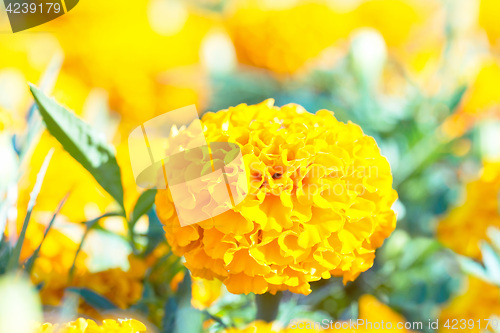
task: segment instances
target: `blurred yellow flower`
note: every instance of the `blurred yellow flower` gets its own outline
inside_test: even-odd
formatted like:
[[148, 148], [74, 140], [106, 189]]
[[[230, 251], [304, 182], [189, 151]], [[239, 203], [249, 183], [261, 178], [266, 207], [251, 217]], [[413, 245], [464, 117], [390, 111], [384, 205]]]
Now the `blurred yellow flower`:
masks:
[[498, 50], [498, 47], [500, 47], [500, 27], [498, 23], [500, 19], [500, 3], [495, 0], [480, 0], [479, 13], [478, 23], [485, 31], [491, 45]]
[[202, 310], [207, 308], [213, 304], [220, 296], [222, 292], [222, 282], [219, 280], [209, 280], [197, 278], [192, 278], [192, 305], [194, 308]]
[[319, 56], [321, 52], [348, 35], [350, 23], [347, 13], [341, 13], [325, 3], [301, 1], [297, 5], [286, 8], [263, 8], [254, 1], [246, 1], [236, 7], [227, 20], [228, 29], [233, 40], [237, 56], [241, 63], [269, 70], [278, 74], [293, 74], [304, 68], [308, 62]]
[[[352, 330], [354, 332], [364, 333], [379, 332], [404, 332], [409, 333], [412, 331], [402, 328], [398, 328], [398, 325], [405, 324], [406, 320], [403, 316], [397, 313], [388, 306], [382, 303], [373, 296], [371, 295], [363, 295], [359, 300], [359, 314], [358, 318], [363, 320], [367, 324], [362, 325], [360, 329]], [[385, 324], [384, 328], [379, 329], [371, 328], [367, 323], [381, 323], [384, 322]], [[390, 322], [392, 329], [386, 329]]]
[[125, 309], [134, 304], [142, 297], [144, 276], [148, 267], [144, 259], [131, 254], [129, 257], [130, 268], [126, 271], [121, 268], [113, 268], [98, 272], [88, 272], [74, 277], [73, 286], [88, 288], [105, 297], [121, 309]]
[[75, 321], [63, 324], [54, 324], [46, 323], [39, 326], [35, 331], [35, 333], [130, 333], [147, 332], [146, 326], [138, 320], [131, 319], [115, 320], [108, 319], [103, 321], [102, 326], [89, 319], [79, 318]]
[[243, 104], [215, 113], [206, 113], [202, 119], [207, 142], [235, 142], [240, 146], [248, 173], [249, 193], [244, 201], [232, 209], [213, 218], [197, 224], [181, 227], [173, 205], [170, 190], [159, 190], [156, 199], [157, 210], [173, 252], [185, 258], [187, 267], [195, 277], [222, 280], [230, 292], [240, 294], [274, 292], [285, 290], [305, 294], [311, 293], [309, 282], [343, 275], [344, 282], [351, 281], [372, 266], [376, 250], [395, 228], [396, 216], [391, 207], [398, 195], [392, 188], [392, 177], [389, 164], [381, 154], [374, 139], [363, 134], [360, 127], [352, 123], [345, 124], [337, 121], [332, 112], [323, 109], [312, 115], [298, 105], [291, 104], [278, 108], [271, 99], [256, 105]]
[[[456, 331], [456, 329], [449, 329], [444, 326], [449, 319], [450, 328], [453, 325], [452, 320], [457, 318], [460, 324], [460, 319], [474, 320], [476, 323], [473, 328], [467, 327], [469, 332], [480, 332], [485, 331], [478, 328], [477, 319], [483, 322], [483, 329], [486, 325], [486, 319], [490, 319], [496, 316], [500, 313], [500, 288], [477, 278], [470, 276], [467, 282], [465, 292], [457, 296], [450, 301], [441, 312], [439, 318], [440, 327], [439, 332], [447, 332]], [[493, 331], [490, 324], [488, 332]]]
[[420, 16], [414, 3], [407, 0], [370, 0], [366, 1], [362, 1], [360, 5], [354, 11], [358, 26], [370, 27], [379, 31], [389, 47], [394, 46], [399, 46], [408, 41], [412, 29], [419, 21], [421, 22], [424, 18]]
[[[66, 15], [45, 25], [44, 30], [50, 29], [61, 45], [65, 55], [62, 73], [79, 80], [89, 88], [100, 87], [108, 92], [111, 109], [122, 114], [122, 127], [127, 124], [136, 125], [174, 108], [195, 103], [201, 103], [206, 83], [199, 67], [199, 54], [200, 46], [206, 34], [213, 25], [212, 18], [198, 14], [187, 4], [181, 1], [158, 1], [154, 0], [137, 2], [133, 0], [94, 2], [79, 3], [77, 7]], [[174, 69], [179, 70], [173, 73], [169, 72]]]
[[4, 109], [0, 106], [0, 132], [1, 132], [9, 128], [9, 126], [12, 122], [12, 117], [9, 112]]
[[[78, 247], [78, 243], [74, 240], [55, 227], [53, 227], [48, 233], [41, 247], [37, 258], [34, 263], [31, 275], [31, 279], [34, 285], [41, 285], [40, 294], [43, 304], [55, 306], [59, 305], [64, 293], [64, 288], [68, 286], [69, 278], [69, 272], [73, 263]], [[47, 226], [32, 220], [28, 227], [21, 254], [20, 261], [24, 262], [32, 256], [34, 252], [41, 244]], [[82, 252], [77, 258], [76, 267], [85, 267], [86, 254]]]
[[446, 119], [442, 126], [444, 134], [451, 138], [455, 138], [464, 134], [474, 126], [478, 121], [490, 118], [500, 118], [500, 97], [496, 89], [497, 86], [500, 85], [500, 64], [498, 60], [490, 57], [481, 62], [480, 68], [464, 96], [461, 103], [458, 111]]
[[[53, 227], [48, 233], [40, 249], [31, 274], [31, 279], [34, 285], [41, 285], [40, 294], [43, 305], [57, 306], [61, 304], [66, 288], [71, 287], [87, 288], [105, 297], [121, 309], [125, 309], [136, 303], [142, 297], [143, 287], [143, 282], [147, 269], [155, 264], [159, 257], [156, 251], [145, 258], [130, 254], [128, 258], [129, 264], [129, 269], [113, 268], [97, 272], [91, 272], [87, 267], [86, 262], [88, 255], [82, 250], [76, 258], [74, 275], [71, 279], [69, 274], [79, 246], [79, 239], [76, 241], [64, 234], [62, 230]], [[21, 262], [25, 262], [34, 252], [42, 241], [46, 226], [33, 221], [29, 225], [21, 254]], [[95, 318], [95, 311], [81, 301], [80, 312], [92, 314]]]
[[369, 0], [362, 2], [353, 12], [354, 27], [359, 28], [369, 27], [377, 30], [383, 37], [391, 53], [411, 72], [420, 74], [424, 71], [434, 73], [437, 69], [440, 57], [445, 44], [445, 24], [443, 6], [439, 1], [389, 0]]
[[489, 59], [484, 61], [479, 72], [464, 98], [462, 106], [463, 111], [472, 115], [483, 115], [493, 114], [500, 115], [500, 97], [496, 88], [500, 83], [500, 66], [499, 62], [493, 59]]
[[488, 228], [493, 227], [500, 228], [500, 219], [498, 198], [498, 194], [500, 190], [500, 163], [485, 163], [485, 164], [479, 179], [473, 181], [466, 185], [466, 196], [463, 204], [452, 209], [439, 223], [437, 229], [437, 237], [444, 245], [450, 248], [459, 254], [471, 257], [477, 259], [481, 259], [480, 242], [489, 240], [487, 233]]

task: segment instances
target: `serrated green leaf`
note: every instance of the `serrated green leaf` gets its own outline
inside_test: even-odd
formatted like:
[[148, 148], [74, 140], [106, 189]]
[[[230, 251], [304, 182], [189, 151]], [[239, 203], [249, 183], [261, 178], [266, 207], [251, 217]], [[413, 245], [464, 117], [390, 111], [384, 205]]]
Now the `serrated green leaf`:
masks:
[[85, 288], [72, 288], [67, 288], [68, 291], [76, 293], [82, 297], [88, 304], [96, 309], [101, 310], [112, 310], [117, 309], [117, 306], [110, 301], [106, 298], [98, 294], [92, 290]]
[[132, 213], [130, 217], [130, 222], [133, 227], [137, 221], [138, 221], [140, 217], [147, 213], [152, 207], [154, 205], [156, 193], [157, 192], [154, 188], [143, 192], [139, 197], [135, 205]]
[[114, 147], [105, 142], [104, 137], [95, 131], [87, 124], [54, 100], [48, 97], [41, 91], [33, 85], [29, 85], [43, 119], [49, 132], [61, 143], [65, 150], [87, 170], [88, 170], [105, 191], [107, 191], [119, 204], [123, 208], [123, 187], [121, 181], [121, 172], [115, 157]]

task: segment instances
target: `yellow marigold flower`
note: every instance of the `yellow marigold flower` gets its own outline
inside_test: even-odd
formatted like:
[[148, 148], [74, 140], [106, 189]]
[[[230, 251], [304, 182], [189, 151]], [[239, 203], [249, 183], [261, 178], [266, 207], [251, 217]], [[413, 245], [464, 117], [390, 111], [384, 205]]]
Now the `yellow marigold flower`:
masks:
[[364, 134], [359, 126], [352, 123], [345, 124], [337, 121], [332, 112], [323, 109], [312, 115], [298, 105], [292, 104], [276, 108], [272, 99], [256, 105], [243, 104], [215, 113], [206, 113], [202, 119], [207, 142], [233, 142], [240, 146], [248, 174], [249, 194], [238, 206], [209, 220], [196, 224], [181, 227], [168, 189], [158, 191], [156, 202], [159, 217], [165, 226], [166, 236], [175, 254], [185, 257], [186, 265], [195, 277], [222, 280], [231, 293], [259, 294], [284, 290], [305, 294], [311, 293], [309, 282], [341, 275], [345, 282], [353, 280], [372, 266], [376, 250], [395, 228], [396, 216], [391, 207], [398, 195], [392, 188], [392, 177], [389, 164], [382, 155], [374, 139]]
[[[457, 331], [451, 329], [445, 328], [446, 321], [450, 320], [449, 324], [453, 327], [452, 319], [473, 319], [474, 321], [481, 320], [490, 319], [500, 313], [500, 288], [475, 277], [469, 277], [466, 285], [465, 291], [451, 300], [445, 308], [441, 312], [439, 319], [440, 327], [439, 332], [446, 332]], [[482, 332], [476, 324], [474, 328], [467, 327], [469, 332]], [[486, 324], [480, 326], [484, 328]]]
[[109, 319], [103, 321], [102, 326], [92, 320], [80, 318], [75, 321], [63, 324], [54, 324], [46, 323], [39, 326], [35, 331], [35, 333], [132, 333], [147, 332], [146, 326], [138, 320], [130, 319], [119, 320], [117, 321]]
[[258, 6], [255, 2], [250, 1], [237, 7], [227, 21], [228, 28], [233, 40], [237, 56], [241, 63], [269, 70], [278, 74], [292, 74], [302, 69], [311, 60], [319, 56], [321, 52], [341, 39], [347, 37], [349, 30], [349, 19], [347, 14], [338, 12], [326, 4], [300, 1], [298, 5], [287, 8], [277, 8], [269, 9]]
[[481, 259], [481, 253], [479, 245], [481, 241], [489, 241], [487, 234], [487, 229], [491, 227], [500, 228], [500, 219], [498, 198], [498, 194], [500, 190], [500, 164], [496, 163], [486, 163], [482, 171], [480, 178], [467, 184], [466, 189], [466, 196], [463, 204], [452, 209], [445, 218], [440, 221], [437, 230], [437, 237], [443, 244], [458, 253], [467, 256], [477, 259]]

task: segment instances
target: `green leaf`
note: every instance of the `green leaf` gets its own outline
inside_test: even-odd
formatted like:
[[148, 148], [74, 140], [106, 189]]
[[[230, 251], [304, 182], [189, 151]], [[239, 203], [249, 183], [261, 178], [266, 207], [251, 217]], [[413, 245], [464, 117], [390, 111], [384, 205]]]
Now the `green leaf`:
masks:
[[101, 310], [112, 310], [117, 309], [117, 306], [110, 301], [106, 298], [89, 289], [85, 288], [67, 288], [68, 291], [76, 293], [82, 297], [88, 304], [96, 309]]
[[144, 252], [145, 257], [152, 252], [156, 248], [158, 244], [165, 240], [165, 234], [163, 226], [159, 220], [155, 211], [152, 208], [148, 213], [149, 223], [147, 237], [148, 241], [147, 246]]
[[48, 130], [62, 145], [66, 151], [82, 165], [85, 169], [89, 171], [96, 180], [119, 204], [124, 210], [123, 199], [123, 187], [121, 181], [121, 172], [115, 157], [114, 147], [106, 142], [103, 136], [95, 131], [88, 125], [54, 100], [48, 97], [41, 91], [33, 85], [30, 84], [30, 88]]
[[490, 278], [487, 271], [485, 269], [481, 264], [467, 257], [462, 256], [458, 256], [458, 261], [461, 267], [464, 272], [470, 274], [479, 278], [485, 281], [490, 281]]
[[98, 222], [103, 218], [117, 216], [122, 216], [122, 214], [121, 213], [117, 213], [111, 212], [112, 213], [107, 213], [100, 216], [92, 220], [84, 222], [86, 229], [83, 235], [78, 248], [75, 254], [72, 265], [69, 272], [69, 276], [72, 277], [76, 268], [76, 262], [77, 258], [83, 247], [84, 242], [90, 231], [91, 229], [99, 227]]
[[165, 304], [164, 309], [164, 316], [162, 320], [162, 333], [170, 333], [174, 332], [176, 320], [176, 316], [178, 308], [176, 301], [174, 297], [169, 297]]
[[27, 261], [25, 265], [25, 271], [26, 271], [28, 275], [30, 275], [35, 261], [46, 238], [48, 233], [51, 229], [56, 218], [63, 206], [67, 199], [69, 195], [69, 192], [61, 201], [58, 206], [51, 219], [44, 233], [42, 240], [40, 244], [35, 250], [34, 252]]
[[154, 205], [156, 193], [157, 192], [154, 188], [143, 192], [138, 199], [135, 205], [132, 213], [130, 218], [130, 222], [133, 227], [137, 221], [138, 221], [140, 217], [147, 213], [152, 207]]
[[21, 252], [29, 222], [31, 217], [32, 211], [35, 205], [37, 198], [42, 186], [43, 180], [47, 171], [48, 167], [54, 151], [52, 148], [46, 156], [39, 172], [38, 172], [34, 187], [30, 194], [30, 199], [28, 203], [27, 212], [23, 224], [22, 229], [16, 244], [9, 258], [7, 266], [7, 271], [12, 271], [17, 269], [19, 262]]
[[481, 242], [480, 246], [483, 259], [484, 265], [489, 276], [492, 281], [496, 282], [496, 284], [500, 284], [500, 257], [487, 242]]
[[447, 104], [451, 112], [455, 111], [455, 110], [460, 103], [464, 95], [468, 88], [468, 86], [464, 85], [462, 85], [454, 92]]

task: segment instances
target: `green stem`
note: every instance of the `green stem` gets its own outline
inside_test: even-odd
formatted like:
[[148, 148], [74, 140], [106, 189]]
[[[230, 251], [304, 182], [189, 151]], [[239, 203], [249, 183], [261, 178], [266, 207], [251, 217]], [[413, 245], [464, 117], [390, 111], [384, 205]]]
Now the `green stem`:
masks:
[[278, 292], [274, 295], [267, 293], [259, 295], [256, 295], [256, 303], [257, 309], [256, 320], [262, 320], [267, 322], [271, 322], [275, 320], [278, 314], [279, 306], [281, 300], [282, 294], [281, 292]]

